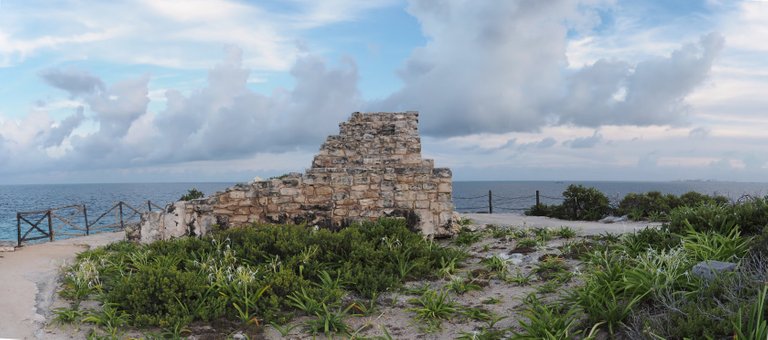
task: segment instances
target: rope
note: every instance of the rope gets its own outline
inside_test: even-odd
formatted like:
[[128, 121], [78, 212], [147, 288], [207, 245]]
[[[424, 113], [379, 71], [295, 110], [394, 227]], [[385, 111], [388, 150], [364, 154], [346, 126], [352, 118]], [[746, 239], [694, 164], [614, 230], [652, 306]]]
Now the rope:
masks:
[[494, 196], [494, 201], [496, 201], [497, 199], [497, 197], [500, 198], [497, 200], [501, 201], [506, 201], [524, 199], [531, 199], [535, 198], [535, 195], [531, 196], [527, 196], [511, 197], [500, 196]]
[[540, 195], [541, 198], [545, 198], [555, 200], [563, 200], [566, 198], [562, 197], [555, 197]]
[[458, 197], [454, 196], [453, 199], [465, 200], [476, 199], [487, 197], [489, 196], [487, 194], [483, 194], [485, 195], [482, 195], [474, 197]]

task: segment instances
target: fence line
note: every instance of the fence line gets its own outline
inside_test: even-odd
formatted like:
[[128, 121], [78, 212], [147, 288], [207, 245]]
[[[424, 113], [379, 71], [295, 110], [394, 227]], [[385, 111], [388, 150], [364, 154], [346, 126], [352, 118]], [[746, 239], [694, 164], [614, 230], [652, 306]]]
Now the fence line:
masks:
[[[557, 197], [541, 195], [539, 190], [536, 190], [534, 195], [512, 196], [505, 196], [494, 194], [492, 190], [488, 190], [488, 194], [468, 197], [454, 196], [453, 201], [458, 200], [462, 201], [469, 200], [477, 200], [487, 198], [487, 204], [480, 206], [477, 205], [468, 207], [464, 206], [456, 207], [463, 210], [472, 210], [483, 209], [485, 213], [492, 214], [494, 210], [513, 211], [523, 211], [528, 209], [532, 206], [541, 206], [541, 198], [556, 201], [560, 201], [564, 200], [564, 197]], [[509, 206], [511, 204], [520, 202], [525, 200], [534, 200], [527, 207]]]
[[[21, 247], [23, 242], [44, 239], [54, 240], [57, 235], [72, 236], [82, 236], [89, 235], [94, 231], [114, 229], [124, 229], [127, 223], [138, 223], [137, 218], [140, 214], [146, 211], [152, 211], [153, 207], [162, 210], [164, 208], [147, 200], [145, 211], [141, 208], [137, 208], [123, 201], [119, 201], [95, 219], [89, 222], [87, 206], [83, 204], [77, 204], [35, 211], [17, 212], [17, 245]], [[69, 231], [79, 231], [83, 233], [67, 232], [56, 227], [55, 220], [68, 227]], [[98, 223], [107, 223], [105, 219], [111, 212], [115, 215], [112, 223], [100, 225]], [[82, 220], [81, 224], [75, 219]]]

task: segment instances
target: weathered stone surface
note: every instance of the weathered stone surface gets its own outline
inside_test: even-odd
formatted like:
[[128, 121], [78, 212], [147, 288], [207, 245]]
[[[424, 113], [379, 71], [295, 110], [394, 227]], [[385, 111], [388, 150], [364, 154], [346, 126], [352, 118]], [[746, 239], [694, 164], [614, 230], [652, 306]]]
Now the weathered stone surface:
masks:
[[349, 120], [340, 124], [339, 133], [328, 137], [305, 174], [293, 173], [274, 179], [237, 185], [207, 198], [188, 202], [176, 202], [164, 212], [143, 214], [140, 227], [128, 237], [146, 242], [186, 235], [205, 235], [215, 223], [223, 227], [250, 223], [302, 223], [327, 227], [341, 227], [355, 220], [374, 219], [385, 216], [400, 216], [406, 218], [410, 226], [429, 236], [449, 236], [458, 230], [453, 217], [451, 169], [434, 167], [434, 160], [422, 160], [417, 112], [385, 113], [356, 113], [352, 114]]
[[0, 241], [0, 252], [12, 252], [15, 250], [16, 242], [8, 241]]
[[696, 264], [691, 270], [694, 275], [708, 281], [712, 280], [721, 273], [734, 271], [737, 267], [736, 263], [717, 261], [709, 260], [711, 261], [703, 261]]

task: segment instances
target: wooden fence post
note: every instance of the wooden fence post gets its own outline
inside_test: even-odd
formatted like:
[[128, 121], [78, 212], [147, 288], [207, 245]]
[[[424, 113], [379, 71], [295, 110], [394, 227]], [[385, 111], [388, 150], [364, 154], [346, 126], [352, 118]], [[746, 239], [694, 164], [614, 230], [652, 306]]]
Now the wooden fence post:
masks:
[[83, 204], [83, 211], [85, 227], [86, 231], [86, 235], [89, 235], [89, 227], [87, 213], [87, 209], [85, 204]]
[[21, 247], [21, 241], [22, 243], [21, 236], [21, 214], [17, 212], [17, 246], [20, 247]]
[[121, 230], [124, 230], [123, 211], [123, 207], [122, 209], [123, 202], [121, 200], [119, 203], [119, 214]]
[[489, 190], [488, 195], [489, 213], [490, 214], [494, 213], [493, 212], [492, 194], [492, 192], [493, 191]]
[[49, 233], [49, 237], [50, 241], [54, 241], [54, 234], [52, 224], [51, 210], [48, 210], [47, 214]]
[[535, 196], [536, 202], [535, 202], [537, 210], [539, 208], [540, 204], [540, 191], [538, 190], [536, 190], [536, 194]]

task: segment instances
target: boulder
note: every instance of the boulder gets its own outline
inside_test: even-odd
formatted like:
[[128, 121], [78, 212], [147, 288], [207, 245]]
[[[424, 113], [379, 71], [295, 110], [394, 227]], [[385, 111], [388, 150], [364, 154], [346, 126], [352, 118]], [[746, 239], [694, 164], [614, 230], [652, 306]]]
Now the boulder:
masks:
[[710, 260], [697, 263], [691, 270], [692, 274], [709, 282], [722, 273], [735, 271], [737, 267], [736, 263], [717, 261]]

